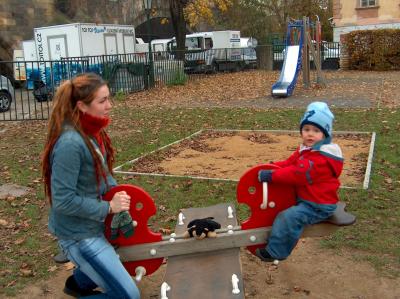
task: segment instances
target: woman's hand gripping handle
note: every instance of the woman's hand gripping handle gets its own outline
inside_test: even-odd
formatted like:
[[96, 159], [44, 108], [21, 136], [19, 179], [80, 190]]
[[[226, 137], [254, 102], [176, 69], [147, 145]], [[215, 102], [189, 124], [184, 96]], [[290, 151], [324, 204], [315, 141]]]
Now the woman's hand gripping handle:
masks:
[[130, 208], [130, 201], [131, 197], [124, 191], [120, 191], [115, 193], [112, 199], [109, 204], [110, 206], [109, 213], [112, 214], [118, 213], [124, 211], [128, 211]]

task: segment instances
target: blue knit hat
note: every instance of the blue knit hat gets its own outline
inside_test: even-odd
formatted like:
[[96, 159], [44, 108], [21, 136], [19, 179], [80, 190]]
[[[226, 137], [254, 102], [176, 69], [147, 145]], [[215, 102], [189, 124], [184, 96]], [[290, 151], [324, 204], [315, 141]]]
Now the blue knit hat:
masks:
[[330, 110], [328, 106], [325, 102], [313, 102], [309, 104], [300, 124], [300, 132], [305, 124], [309, 124], [313, 125], [317, 127], [324, 133], [325, 137], [332, 137], [332, 124], [334, 117], [333, 113]]

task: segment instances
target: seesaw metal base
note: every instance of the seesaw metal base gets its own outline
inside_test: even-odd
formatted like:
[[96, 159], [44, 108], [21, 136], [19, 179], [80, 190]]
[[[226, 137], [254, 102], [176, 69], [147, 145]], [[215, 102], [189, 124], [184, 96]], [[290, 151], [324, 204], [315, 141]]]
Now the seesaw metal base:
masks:
[[[181, 243], [180, 248], [187, 246], [189, 250], [181, 255], [172, 255], [168, 258], [167, 267], [164, 280], [171, 288], [167, 294], [169, 299], [195, 298], [210, 299], [216, 298], [221, 299], [235, 298], [240, 299], [244, 298], [244, 287], [242, 273], [242, 268], [240, 258], [240, 247], [224, 248], [220, 250], [211, 247], [211, 250], [206, 250], [211, 243], [219, 240], [219, 237], [216, 238], [199, 240], [192, 239], [181, 239], [176, 241]], [[212, 217], [224, 227], [229, 225], [236, 226], [238, 225], [235, 213], [233, 218], [227, 218], [227, 210], [230, 205], [234, 211], [234, 206], [227, 204], [220, 204], [212, 207], [186, 209], [181, 212], [185, 215], [184, 225], [177, 224], [175, 231], [179, 236], [187, 230], [187, 225], [191, 220], [208, 217]], [[233, 294], [232, 277], [235, 273], [238, 279], [237, 287], [241, 291], [237, 294]]]

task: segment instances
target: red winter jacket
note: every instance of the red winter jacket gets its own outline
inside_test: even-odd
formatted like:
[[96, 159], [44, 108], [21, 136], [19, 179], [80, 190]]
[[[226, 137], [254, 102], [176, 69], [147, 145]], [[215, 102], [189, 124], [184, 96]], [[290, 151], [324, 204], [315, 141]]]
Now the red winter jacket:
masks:
[[340, 185], [339, 177], [343, 168], [343, 159], [340, 147], [336, 144], [324, 144], [318, 149], [301, 146], [286, 160], [272, 163], [282, 168], [274, 170], [272, 177], [272, 182], [295, 185], [296, 193], [298, 198], [320, 204], [336, 204], [338, 200], [337, 191]]

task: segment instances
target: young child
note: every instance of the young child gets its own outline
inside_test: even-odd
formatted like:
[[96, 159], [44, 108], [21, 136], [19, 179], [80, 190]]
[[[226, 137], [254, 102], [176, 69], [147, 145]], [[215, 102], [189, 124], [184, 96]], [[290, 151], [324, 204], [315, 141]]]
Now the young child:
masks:
[[257, 249], [256, 254], [262, 261], [269, 262], [286, 259], [292, 251], [300, 237], [305, 226], [317, 223], [325, 220], [331, 216], [335, 210], [338, 199], [337, 191], [340, 185], [339, 179], [343, 166], [342, 152], [338, 145], [331, 143], [332, 137], [332, 123], [334, 116], [325, 102], [314, 102], [309, 104], [300, 124], [300, 131], [302, 139], [302, 143], [296, 151], [286, 160], [272, 163], [282, 168], [274, 170], [260, 170], [258, 176], [259, 182], [267, 182], [289, 184], [295, 187], [297, 199], [297, 204], [279, 213], [274, 221], [269, 239], [266, 248]]

